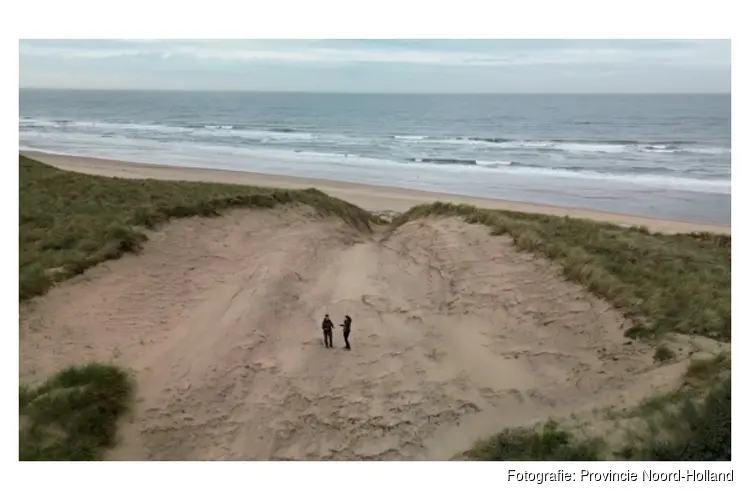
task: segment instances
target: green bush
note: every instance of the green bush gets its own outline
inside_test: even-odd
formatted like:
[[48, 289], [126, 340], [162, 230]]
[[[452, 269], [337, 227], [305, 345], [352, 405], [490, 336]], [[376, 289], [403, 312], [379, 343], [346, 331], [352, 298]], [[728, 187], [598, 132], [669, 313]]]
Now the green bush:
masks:
[[488, 439], [479, 442], [467, 453], [467, 457], [476, 460], [505, 461], [593, 461], [599, 458], [600, 442], [593, 440], [578, 442], [574, 439], [570, 432], [563, 430], [554, 422], [550, 421], [539, 430], [533, 429], [508, 429]]
[[663, 363], [670, 360], [675, 358], [675, 354], [668, 346], [662, 345], [657, 347], [654, 353], [653, 358], [655, 362], [659, 363]]
[[23, 461], [42, 460], [46, 461], [57, 460], [69, 461], [78, 460], [95, 460], [101, 458], [103, 450], [114, 445], [118, 420], [128, 410], [131, 400], [133, 389], [131, 380], [125, 372], [116, 367], [95, 363], [84, 366], [67, 368], [36, 388], [19, 387], [19, 411], [20, 417], [19, 440], [19, 459]]

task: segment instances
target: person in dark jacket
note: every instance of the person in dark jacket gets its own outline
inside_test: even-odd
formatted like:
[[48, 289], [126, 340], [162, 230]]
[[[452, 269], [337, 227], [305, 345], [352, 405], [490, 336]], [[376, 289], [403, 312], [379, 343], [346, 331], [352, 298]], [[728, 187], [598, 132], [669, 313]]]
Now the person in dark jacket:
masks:
[[332, 338], [332, 331], [334, 327], [333, 323], [330, 318], [328, 314], [326, 314], [322, 323], [322, 328], [323, 330], [325, 347], [329, 348], [333, 347]]
[[345, 315], [344, 323], [340, 325], [343, 329], [343, 335], [345, 342], [345, 349], [352, 350], [348, 339], [351, 331], [352, 320], [349, 315]]

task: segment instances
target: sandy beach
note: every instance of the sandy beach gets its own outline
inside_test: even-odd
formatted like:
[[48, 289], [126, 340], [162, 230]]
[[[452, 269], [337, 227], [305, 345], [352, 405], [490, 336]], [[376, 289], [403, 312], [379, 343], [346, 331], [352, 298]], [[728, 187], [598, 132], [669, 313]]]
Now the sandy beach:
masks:
[[156, 165], [81, 157], [22, 152], [26, 155], [62, 169], [89, 174], [128, 178], [144, 178], [241, 184], [295, 189], [314, 187], [334, 196], [345, 200], [371, 211], [390, 211], [403, 212], [415, 205], [437, 201], [472, 204], [480, 207], [583, 218], [628, 226], [645, 226], [654, 231], [671, 233], [702, 231], [731, 234], [731, 228], [726, 226], [666, 220], [564, 207], [558, 207], [541, 204], [522, 203], [387, 187], [373, 186], [344, 182], [221, 170]]

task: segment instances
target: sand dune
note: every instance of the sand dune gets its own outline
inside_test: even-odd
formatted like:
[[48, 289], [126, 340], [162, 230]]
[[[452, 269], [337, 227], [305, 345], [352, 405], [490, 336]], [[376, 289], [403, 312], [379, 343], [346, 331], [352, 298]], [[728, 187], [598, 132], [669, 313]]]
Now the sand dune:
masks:
[[[631, 403], [650, 393], [656, 384], [670, 386], [682, 372], [674, 364], [655, 377], [651, 348], [624, 343], [625, 320], [606, 303], [590, 296], [580, 286], [564, 281], [551, 263], [515, 251], [507, 238], [489, 236], [486, 228], [446, 218], [411, 222], [392, 233], [363, 234], [337, 220], [325, 219], [296, 208], [270, 211], [235, 211], [222, 218], [178, 220], [151, 234], [144, 251], [97, 267], [22, 307], [21, 380], [34, 381], [72, 363], [112, 360], [135, 371], [138, 387], [134, 416], [122, 426], [121, 443], [111, 454], [112, 459], [210, 460], [232, 459], [447, 459], [465, 450], [475, 440], [508, 425], [524, 425], [551, 416], [605, 404]], [[319, 325], [325, 312], [339, 324], [345, 313], [353, 317], [352, 352], [344, 351], [340, 327], [334, 333], [335, 350], [324, 349]]]

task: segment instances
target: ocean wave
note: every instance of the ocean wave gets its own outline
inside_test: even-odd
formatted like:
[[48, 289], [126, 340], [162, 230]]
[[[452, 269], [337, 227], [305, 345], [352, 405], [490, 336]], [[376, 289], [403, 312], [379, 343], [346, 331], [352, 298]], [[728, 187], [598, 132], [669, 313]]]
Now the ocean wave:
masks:
[[[467, 137], [433, 138], [427, 137], [422, 142], [429, 143], [463, 146], [473, 145], [511, 150], [535, 150], [545, 152], [561, 151], [574, 154], [599, 153], [670, 153], [716, 155], [731, 153], [731, 148], [713, 147], [704, 147], [693, 141], [645, 141], [625, 140], [547, 139], [549, 140], [499, 138]], [[413, 136], [415, 142], [417, 136]]]
[[[647, 141], [624, 139], [572, 139], [568, 138], [564, 139], [554, 138], [552, 139], [544, 139], [542, 142], [567, 144], [565, 143], [586, 144], [625, 145], [663, 145], [665, 141]], [[522, 142], [526, 141], [515, 138], [505, 138], [499, 137], [495, 138], [477, 137], [458, 137], [458, 139], [467, 139], [472, 141], [493, 143]], [[667, 144], [674, 145], [695, 144], [695, 141], [687, 141], [675, 140], [666, 142]]]
[[253, 126], [238, 124], [212, 124], [196, 123], [194, 124], [188, 124], [184, 127], [191, 129], [226, 130], [247, 131], [260, 132], [266, 132], [280, 134], [290, 134], [296, 133], [300, 132], [296, 129], [288, 127], [271, 127], [263, 130]]
[[[121, 133], [126, 136], [148, 137], [152, 136], [159, 141], [164, 136], [172, 136], [174, 140], [207, 141], [213, 140], [268, 144], [281, 143], [327, 143], [331, 145], [344, 144], [376, 147], [388, 143], [365, 136], [336, 134], [329, 132], [311, 132], [289, 127], [265, 127], [227, 123], [136, 123], [74, 120], [23, 116], [19, 120], [19, 126], [22, 131], [45, 130], [58, 130], [62, 133], [68, 133], [72, 131], [99, 134]], [[676, 140], [662, 141], [606, 139], [525, 139], [502, 137], [460, 136], [436, 137], [421, 134], [395, 134], [387, 136], [393, 147], [422, 147], [444, 151], [448, 145], [460, 149], [462, 154], [472, 150], [479, 152], [479, 158], [492, 148], [513, 151], [552, 153], [560, 152], [567, 155], [666, 154], [723, 155], [731, 153], [731, 149], [689, 141]]]
[[432, 175], [455, 175], [468, 167], [493, 177], [484, 177], [482, 182], [492, 182], [495, 175], [511, 175], [534, 180], [541, 176], [580, 182], [599, 182], [636, 185], [663, 189], [730, 194], [731, 184], [729, 179], [698, 178], [682, 175], [657, 174], [657, 169], [629, 174], [600, 171], [573, 165], [564, 166], [538, 165], [509, 161], [486, 161], [455, 158], [423, 158], [407, 160], [389, 160], [344, 153], [281, 149], [248, 148], [227, 144], [203, 143], [179, 143], [159, 144], [155, 140], [117, 137], [108, 138], [94, 144], [86, 134], [53, 134], [35, 133], [22, 135], [18, 140], [21, 149], [45, 152], [158, 163], [192, 166], [205, 166], [210, 163], [240, 170], [260, 167], [272, 169], [278, 166], [289, 170], [292, 175], [305, 176], [306, 169], [317, 172], [322, 168], [339, 172], [341, 164], [354, 167], [360, 172], [381, 172], [377, 175], [392, 175], [399, 178], [415, 175], [415, 171], [409, 174], [409, 169], [433, 169]]
[[497, 168], [505, 166], [518, 166], [522, 164], [520, 162], [512, 161], [485, 161], [480, 160], [476, 161], [477, 166], [485, 168]]
[[468, 159], [450, 158], [431, 158], [408, 158], [407, 161], [414, 163], [422, 163], [446, 165], [478, 166], [485, 168], [498, 168], [502, 166], [511, 166], [520, 165], [520, 162], [508, 161], [493, 161]]
[[[722, 179], [702, 179], [686, 177], [677, 177], [661, 175], [645, 174], [625, 175], [594, 171], [573, 171], [550, 169], [543, 173], [550, 175], [593, 181], [602, 181], [620, 184], [632, 184], [674, 190], [717, 193], [722, 194], [731, 194], [731, 181]], [[542, 173], [538, 169], [536, 173]]]
[[485, 183], [501, 182], [499, 175], [519, 175], [519, 182], [532, 183], [537, 175], [584, 181], [620, 182], [671, 189], [726, 193], [730, 191], [728, 156], [732, 149], [711, 142], [651, 140], [524, 139], [497, 137], [460, 136], [450, 133], [443, 136], [411, 134], [389, 131], [375, 135], [336, 132], [332, 130], [306, 131], [306, 127], [265, 126], [217, 121], [199, 122], [129, 123], [112, 118], [107, 122], [24, 116], [19, 117], [21, 146], [86, 156], [106, 155], [133, 159], [154, 156], [148, 161], [159, 162], [159, 158], [186, 157], [191, 154], [198, 158], [222, 157], [225, 164], [236, 164], [241, 170], [242, 158], [269, 166], [286, 164], [288, 169], [331, 170], [399, 176], [402, 171], [425, 178], [459, 176], [467, 172], [467, 181]]
[[30, 119], [26, 120], [20, 120], [20, 127], [29, 130], [33, 130], [40, 129], [44, 130], [55, 129], [61, 129], [66, 133], [72, 130], [77, 131], [93, 132], [100, 131], [147, 131], [151, 133], [157, 132], [168, 133], [186, 133], [192, 131], [191, 127], [149, 123], [137, 123], [94, 121], [85, 121], [54, 119]]
[[361, 155], [350, 153], [330, 152], [308, 151], [300, 149], [295, 149], [294, 153], [304, 156], [313, 158], [336, 159], [350, 159], [361, 158]]
[[531, 150], [545, 152], [559, 151], [571, 153], [613, 153], [626, 152], [628, 148], [634, 145], [618, 142], [607, 143], [603, 142], [567, 142], [555, 140], [514, 140], [510, 139], [482, 140], [475, 138], [455, 138], [444, 142], [458, 145], [463, 144], [487, 145], [492, 143], [492, 147], [508, 150], [522, 150], [527, 151]]
[[550, 144], [542, 146], [538, 149], [545, 151], [562, 151], [572, 153], [620, 153], [625, 152], [632, 146], [631, 144], [609, 143], [566, 142], [550, 142]]
[[235, 128], [231, 129], [209, 129], [197, 130], [190, 135], [193, 137], [222, 136], [228, 138], [237, 138], [243, 140], [249, 140], [253, 142], [267, 143], [268, 142], [284, 142], [288, 143], [301, 142], [308, 142], [319, 138], [315, 134], [304, 132], [286, 132], [246, 128]]
[[[235, 126], [231, 125], [205, 125], [201, 128], [205, 128], [211, 130], [233, 130]], [[197, 127], [195, 128], [199, 128], [201, 127]]]
[[39, 118], [23, 118], [18, 121], [22, 130], [48, 129], [61, 129], [67, 133], [71, 131], [106, 134], [116, 130], [124, 134], [145, 135], [172, 135], [186, 138], [203, 137], [236, 137], [240, 139], [262, 142], [269, 142], [273, 141], [282, 142], [309, 141], [317, 137], [311, 133], [301, 132], [291, 128], [271, 128], [266, 130], [242, 125], [191, 123], [177, 125], [160, 123], [118, 123], [102, 121], [83, 121]]
[[450, 158], [408, 158], [408, 161], [418, 163], [446, 164], [465, 165], [476, 165], [478, 161], [473, 160]]
[[390, 138], [402, 141], [411, 142], [418, 141], [422, 141], [430, 138], [428, 137], [430, 136], [422, 135], [391, 135]]
[[654, 145], [638, 148], [639, 152], [651, 153], [682, 154], [705, 155], [722, 155], [731, 153], [731, 149], [719, 147], [680, 147], [669, 144], [663, 145]]
[[703, 147], [699, 148], [685, 148], [676, 152], [681, 152], [693, 154], [710, 155], [714, 155], [731, 154], [731, 148], [711, 147]]

